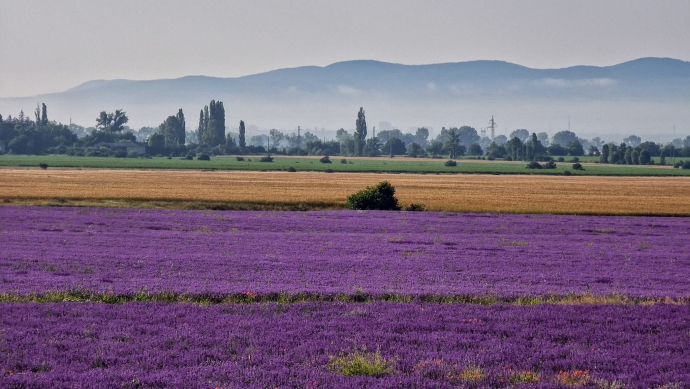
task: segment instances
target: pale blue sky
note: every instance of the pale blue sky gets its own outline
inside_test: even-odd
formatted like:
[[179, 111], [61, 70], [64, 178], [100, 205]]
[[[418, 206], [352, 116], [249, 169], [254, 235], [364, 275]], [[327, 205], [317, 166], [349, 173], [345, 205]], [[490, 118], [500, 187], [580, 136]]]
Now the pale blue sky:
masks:
[[641, 57], [654, 56], [690, 60], [690, 1], [585, 0], [573, 1], [500, 1], [368, 0], [364, 1], [328, 0], [297, 1], [279, 0], [226, 1], [204, 0], [186, 1], [176, 0], [0, 0], [0, 97], [25, 96], [64, 90], [89, 80], [118, 78], [137, 79], [171, 78], [197, 74], [226, 77], [238, 76], [287, 67], [328, 64], [350, 59], [368, 59], [413, 64], [498, 59], [538, 68], [564, 67], [581, 64], [610, 65]]

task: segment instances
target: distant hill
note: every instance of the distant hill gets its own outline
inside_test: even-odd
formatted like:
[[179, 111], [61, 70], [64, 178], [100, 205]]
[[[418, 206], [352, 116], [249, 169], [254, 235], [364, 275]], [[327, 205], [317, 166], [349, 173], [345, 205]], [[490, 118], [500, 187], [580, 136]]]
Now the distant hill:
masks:
[[576, 128], [585, 133], [603, 132], [612, 134], [622, 132], [652, 133], [669, 130], [671, 121], [690, 131], [690, 94], [690, 62], [666, 58], [643, 58], [608, 67], [578, 66], [560, 69], [535, 69], [500, 61], [479, 61], [423, 65], [405, 65], [365, 60], [341, 62], [324, 67], [308, 66], [278, 70], [235, 78], [220, 78], [200, 76], [144, 81], [122, 80], [102, 80], [90, 81], [63, 92], [24, 98], [0, 98], [0, 113], [16, 115], [21, 108], [30, 113], [38, 101], [47, 103], [52, 118], [65, 122], [70, 118], [81, 125], [92, 125], [99, 111], [121, 108], [128, 112], [132, 126], [157, 125], [179, 108], [185, 109], [189, 129], [196, 127], [199, 109], [213, 99], [224, 101], [228, 115], [228, 126], [233, 127], [241, 119], [264, 128], [274, 127], [288, 129], [298, 125], [305, 127], [353, 128], [357, 109], [364, 105], [370, 127], [381, 121], [388, 121], [404, 130], [412, 126], [450, 126], [466, 124], [481, 128], [493, 114], [506, 133], [520, 126], [542, 132], [551, 126], [561, 130], [570, 115]]

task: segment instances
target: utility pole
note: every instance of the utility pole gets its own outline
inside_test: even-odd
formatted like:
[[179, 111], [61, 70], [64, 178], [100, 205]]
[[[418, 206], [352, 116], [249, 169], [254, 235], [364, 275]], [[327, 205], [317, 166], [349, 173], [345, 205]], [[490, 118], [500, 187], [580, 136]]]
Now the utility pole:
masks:
[[491, 137], [492, 141], [494, 140], [495, 136], [495, 129], [497, 126], [496, 122], [494, 120], [493, 114], [489, 123], [489, 128], [491, 128]]

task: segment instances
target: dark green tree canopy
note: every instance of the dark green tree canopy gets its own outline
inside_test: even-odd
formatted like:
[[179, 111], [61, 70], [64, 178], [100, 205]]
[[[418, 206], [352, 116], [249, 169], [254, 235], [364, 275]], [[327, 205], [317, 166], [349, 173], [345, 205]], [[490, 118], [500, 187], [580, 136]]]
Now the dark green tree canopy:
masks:
[[574, 132], [568, 131], [562, 131], [558, 132], [554, 135], [551, 143], [554, 144], [558, 144], [564, 147], [566, 147], [568, 143], [569, 142], [574, 141], [578, 141], [578, 137], [577, 136]]
[[348, 197], [347, 202], [347, 208], [355, 210], [392, 210], [396, 211], [401, 209], [401, 208], [395, 195], [395, 189], [389, 182], [384, 181], [373, 187], [369, 187]]
[[354, 136], [355, 148], [355, 156], [362, 156], [366, 138], [367, 132], [367, 126], [366, 124], [365, 113], [362, 106], [360, 108], [356, 122], [356, 128]]
[[246, 134], [245, 125], [243, 121], [241, 119], [239, 126], [239, 147], [242, 149], [246, 147]]

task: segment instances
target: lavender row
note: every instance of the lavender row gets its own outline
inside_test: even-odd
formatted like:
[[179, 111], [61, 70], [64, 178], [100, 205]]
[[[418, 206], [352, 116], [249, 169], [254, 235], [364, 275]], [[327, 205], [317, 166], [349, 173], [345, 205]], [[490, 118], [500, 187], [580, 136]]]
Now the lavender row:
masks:
[[337, 211], [296, 213], [270, 212], [193, 211], [63, 208], [0, 207], [0, 293], [25, 294], [75, 290], [119, 294], [172, 292], [186, 294], [238, 294], [250, 292], [261, 295], [276, 293], [445, 295], [495, 296], [504, 297], [580, 294], [690, 298], [690, 223], [684, 218], [469, 214]]
[[[316, 386], [334, 388], [401, 388], [502, 387], [519, 383], [541, 387], [556, 387], [570, 379], [571, 386], [635, 388], [686, 387], [690, 384], [690, 307], [685, 305], [623, 306], [574, 306], [540, 305], [535, 307], [380, 303], [368, 304], [346, 303], [261, 304], [222, 306], [170, 305], [150, 303], [116, 305], [88, 303], [26, 304], [3, 304], [0, 373], [0, 387], [61, 388], [134, 387], [239, 388], [295, 388]], [[389, 368], [378, 376], [346, 375], [332, 362], [352, 355], [369, 356], [377, 354]]]

